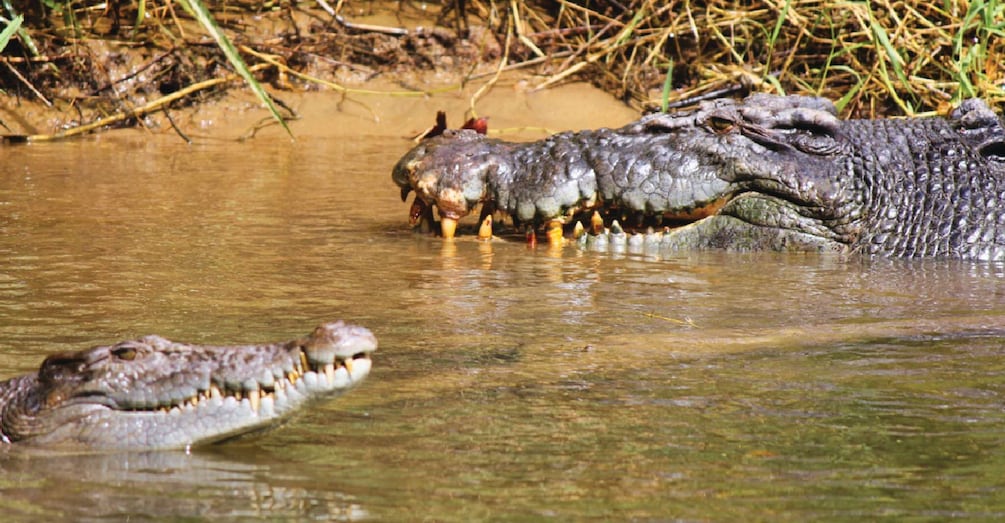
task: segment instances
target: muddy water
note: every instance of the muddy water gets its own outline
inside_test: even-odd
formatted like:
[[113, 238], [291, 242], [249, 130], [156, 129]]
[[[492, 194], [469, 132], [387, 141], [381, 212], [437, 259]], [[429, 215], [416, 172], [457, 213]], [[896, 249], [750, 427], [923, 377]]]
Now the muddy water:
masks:
[[370, 327], [381, 341], [370, 380], [348, 396], [320, 405], [281, 429], [190, 453], [65, 456], [0, 454], [0, 508], [4, 521], [71, 520], [403, 520], [466, 521], [483, 519], [810, 520], [1000, 518], [1005, 510], [1005, 412], [1005, 289], [1002, 266], [945, 262], [849, 261], [817, 256], [698, 254], [659, 260], [463, 240], [450, 244], [412, 234], [387, 170], [407, 146], [394, 126], [335, 136], [301, 134], [295, 145], [275, 136], [243, 143], [206, 140], [190, 147], [169, 136], [106, 135], [77, 142], [4, 149], [0, 189], [0, 376], [29, 372], [48, 354], [155, 332], [171, 338], [204, 343], [254, 342], [296, 337], [322, 321], [341, 317]]

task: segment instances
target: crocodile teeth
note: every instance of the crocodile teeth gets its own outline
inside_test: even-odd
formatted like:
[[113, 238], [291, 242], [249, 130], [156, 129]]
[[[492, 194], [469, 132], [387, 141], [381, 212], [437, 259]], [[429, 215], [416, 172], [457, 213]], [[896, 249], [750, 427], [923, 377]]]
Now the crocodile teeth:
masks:
[[600, 234], [604, 228], [604, 224], [603, 219], [598, 211], [594, 211], [593, 215], [591, 217], [591, 229], [594, 235]]
[[614, 220], [611, 225], [610, 230], [610, 234], [615, 235], [621, 235], [625, 234], [624, 230], [620, 224], [618, 220]]
[[301, 365], [300, 372], [302, 372], [308, 369], [309, 369], [309, 365], [307, 357], [305, 352], [301, 350], [300, 355], [300, 359]]
[[252, 410], [257, 413], [259, 411], [260, 405], [261, 394], [259, 390], [252, 390], [247, 392], [247, 399], [249, 400], [250, 404]]
[[352, 372], [352, 362], [351, 358], [346, 360], [342, 361], [342, 363], [346, 369], [347, 373], [351, 378]]
[[477, 237], [481, 240], [490, 240], [492, 237], [492, 228], [493, 222], [492, 215], [487, 215], [482, 221], [479, 227]]
[[215, 385], [210, 385], [209, 392], [209, 396], [212, 398], [221, 398], [222, 394], [219, 388]]
[[333, 383], [335, 376], [335, 367], [334, 363], [328, 363], [323, 366], [323, 371], [329, 383]]
[[546, 234], [549, 244], [554, 247], [557, 246], [561, 246], [563, 241], [563, 224], [561, 220], [553, 220], [549, 222]]
[[452, 218], [442, 217], [441, 220], [441, 233], [444, 239], [450, 239], [454, 238], [456, 230], [457, 224], [457, 220]]

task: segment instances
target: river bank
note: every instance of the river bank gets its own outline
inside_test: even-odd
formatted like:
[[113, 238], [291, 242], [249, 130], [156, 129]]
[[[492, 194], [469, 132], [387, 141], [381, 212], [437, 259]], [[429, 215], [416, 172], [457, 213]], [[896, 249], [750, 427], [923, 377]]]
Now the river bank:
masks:
[[[714, 96], [741, 96], [754, 90], [831, 97], [845, 117], [868, 117], [945, 112], [961, 98], [977, 96], [994, 103], [1003, 100], [1005, 25], [997, 2], [927, 4], [886, 0], [864, 4], [805, 2], [767, 3], [750, 6], [733, 1], [706, 2], [700, 7], [687, 3], [634, 0], [627, 2], [553, 3], [460, 1], [438, 4], [349, 0], [332, 5], [320, 0], [308, 3], [206, 3], [213, 17], [257, 79], [277, 101], [277, 112], [286, 117], [299, 117], [282, 101], [296, 92], [326, 91], [351, 101], [374, 84], [395, 86], [393, 96], [422, 96], [428, 91], [490, 81], [500, 71], [519, 71], [532, 91], [576, 81], [589, 81], [635, 111], [671, 108]], [[34, 5], [17, 3], [6, 8], [5, 19], [24, 16], [24, 27], [4, 52], [0, 72], [0, 121], [7, 135], [61, 137], [70, 129], [94, 130], [125, 126], [163, 127], [187, 108], [225, 99], [225, 94], [246, 87], [215, 41], [181, 1], [148, 5], [143, 2]]]

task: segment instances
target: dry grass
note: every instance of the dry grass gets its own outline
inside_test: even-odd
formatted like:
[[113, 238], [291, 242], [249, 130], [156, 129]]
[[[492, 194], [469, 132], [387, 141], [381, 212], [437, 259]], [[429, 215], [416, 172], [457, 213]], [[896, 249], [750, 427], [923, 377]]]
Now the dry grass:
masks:
[[[214, 16], [240, 46], [249, 63], [264, 63], [256, 54], [272, 56], [288, 69], [271, 68], [260, 75], [300, 71], [316, 74], [320, 64], [366, 72], [398, 67], [434, 68], [480, 60], [536, 71], [541, 88], [572, 79], [588, 79], [637, 108], [667, 107], [709, 96], [736, 95], [750, 90], [821, 95], [835, 100], [846, 116], [869, 116], [943, 111], [961, 98], [977, 96], [996, 104], [1005, 100], [1005, 4], [998, 1], [802, 0], [715, 0], [700, 2], [693, 0], [443, 0], [440, 30], [387, 32], [338, 24], [330, 12], [352, 15], [379, 7], [413, 13], [421, 7], [407, 0], [398, 1], [208, 1]], [[42, 99], [65, 96], [67, 86], [93, 97], [128, 79], [112, 62], [120, 55], [103, 53], [109, 44], [119, 49], [147, 49], [146, 65], [137, 89], [147, 88], [146, 99], [230, 73], [222, 57], [193, 27], [191, 19], [174, 0], [132, 0], [110, 3], [93, 0], [21, 1], [0, 9], [4, 21], [25, 14], [25, 26], [0, 58], [0, 89], [9, 94]], [[465, 18], [457, 19], [458, 3], [465, 5]], [[113, 101], [122, 103], [121, 88]]]
[[[538, 47], [569, 56], [557, 62], [554, 79], [573, 72], [584, 75], [636, 106], [658, 106], [674, 100], [746, 89], [819, 95], [833, 99], [848, 115], [911, 114], [942, 108], [962, 98], [979, 96], [998, 103], [1004, 99], [1005, 71], [1005, 3], [951, 0], [940, 2], [897, 1], [771, 0], [763, 2], [669, 0], [631, 0], [627, 2], [603, 1], [559, 1], [547, 20], [525, 6], [518, 10], [525, 26], [533, 26]], [[669, 73], [669, 89], [664, 88]]]

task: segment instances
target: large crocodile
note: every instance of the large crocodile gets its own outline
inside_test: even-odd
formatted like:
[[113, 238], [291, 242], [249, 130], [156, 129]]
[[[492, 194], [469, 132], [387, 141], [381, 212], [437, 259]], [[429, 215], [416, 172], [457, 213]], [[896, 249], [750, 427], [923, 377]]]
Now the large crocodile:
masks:
[[361, 382], [370, 373], [370, 353], [376, 349], [376, 339], [368, 329], [339, 322], [320, 325], [308, 336], [284, 343], [221, 347], [188, 345], [153, 336], [47, 357], [38, 372], [0, 382], [0, 442], [65, 448], [118, 449], [124, 450], [180, 448], [217, 441], [273, 425], [309, 400], [339, 395]]
[[598, 212], [613, 233], [583, 242], [633, 241], [611, 221], [617, 217], [640, 230], [653, 226], [656, 232], [635, 237], [666, 250], [717, 248], [741, 250], [806, 250], [911, 257], [945, 257], [988, 260], [1005, 260], [1005, 130], [1000, 119], [980, 100], [967, 100], [947, 117], [867, 120], [839, 120], [833, 105], [826, 99], [758, 94], [741, 101], [722, 99], [702, 103], [697, 109], [671, 114], [651, 114], [622, 128], [556, 134], [536, 143], [511, 143], [484, 137], [470, 131], [452, 131], [418, 144], [397, 163], [391, 177], [405, 195], [414, 190], [413, 218], [438, 208], [444, 236], [451, 237], [457, 221], [482, 203], [484, 218], [499, 210], [518, 223], [569, 225]]

